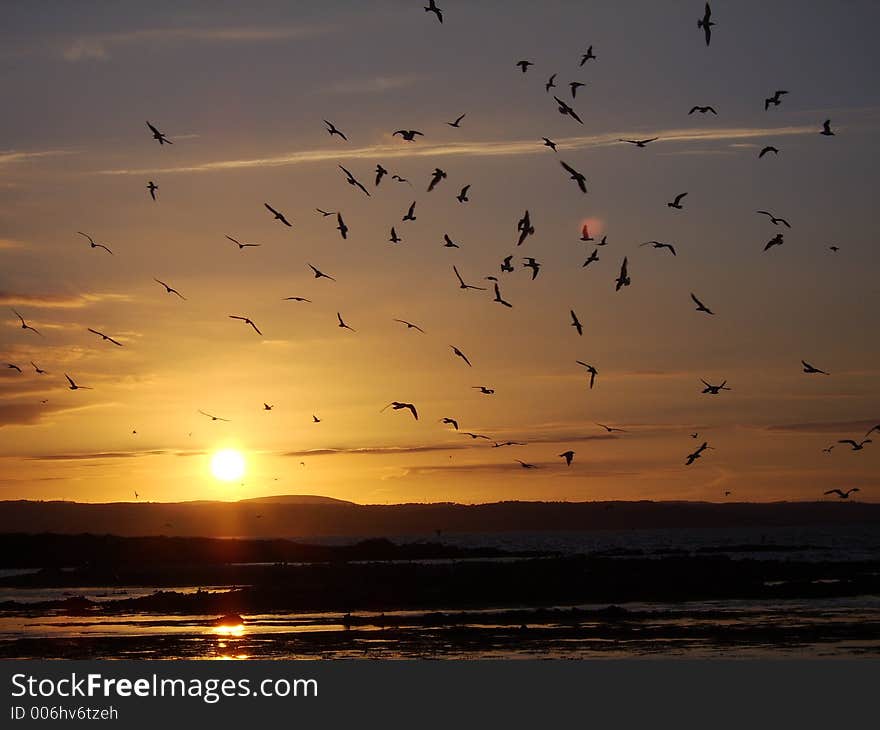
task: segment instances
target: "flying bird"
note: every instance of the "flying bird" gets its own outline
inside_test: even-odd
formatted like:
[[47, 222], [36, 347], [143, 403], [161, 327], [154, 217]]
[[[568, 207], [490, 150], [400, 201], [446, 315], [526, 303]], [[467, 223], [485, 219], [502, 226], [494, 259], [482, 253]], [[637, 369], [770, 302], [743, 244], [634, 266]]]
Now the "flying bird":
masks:
[[824, 492], [823, 494], [826, 495], [837, 494], [840, 499], [849, 499], [850, 494], [861, 491], [858, 487], [854, 487], [844, 491], [838, 488], [832, 489]]
[[466, 115], [467, 114], [463, 114], [456, 118], [454, 122], [447, 122], [447, 126], [448, 125], [452, 127], [459, 128], [462, 120]]
[[384, 407], [380, 412], [382, 412], [390, 407], [394, 410], [408, 409], [412, 414], [415, 420], [418, 420], [418, 414], [416, 408], [413, 403], [408, 403], [393, 401]]
[[472, 386], [472, 389], [477, 389], [483, 394], [489, 395], [493, 395], [495, 392], [495, 390], [484, 386]]
[[244, 322], [248, 325], [252, 327], [257, 334], [261, 335], [263, 334], [251, 319], [247, 317], [234, 315], [229, 315], [229, 318], [239, 320]]
[[204, 410], [198, 410], [197, 412], [209, 418], [213, 421], [229, 422], [229, 419], [224, 418], [213, 415], [203, 411]]
[[35, 371], [35, 373], [39, 375], [43, 375], [48, 374], [47, 371], [43, 370], [32, 361], [30, 361], [30, 364], [34, 367]]
[[758, 155], [759, 159], [771, 152], [778, 155], [779, 149], [771, 145], [769, 145], [762, 148]]
[[631, 280], [628, 274], [628, 265], [627, 257], [624, 257], [618, 278], [616, 280], [616, 286], [615, 290], [619, 291], [622, 287], [631, 285]]
[[534, 65], [534, 63], [530, 61], [526, 60], [519, 60], [515, 65], [521, 68], [522, 73], [526, 73], [529, 67]]
[[377, 164], [375, 172], [376, 172], [375, 182], [375, 186], [379, 185], [383, 177], [389, 173], [381, 164]]
[[558, 110], [560, 114], [570, 116], [578, 122], [578, 123], [583, 124], [583, 122], [572, 107], [558, 97], [554, 95], [554, 99], [558, 105]]
[[586, 368], [590, 375], [590, 381], [589, 385], [590, 389], [593, 389], [598, 372], [596, 368], [592, 365], [586, 363], [582, 361], [576, 360], [576, 363]]
[[579, 336], [582, 336], [583, 332], [583, 327], [576, 314], [574, 310], [570, 310], [570, 314], [572, 321], [569, 325], [575, 328]]
[[770, 105], [779, 106], [781, 102], [781, 97], [789, 93], [788, 91], [784, 90], [778, 90], [770, 97], [765, 99], [764, 106], [766, 112], [768, 110]]
[[467, 357], [461, 350], [454, 346], [450, 345], [453, 350], [455, 355], [462, 359], [468, 366], [472, 366], [471, 362]]
[[328, 132], [330, 136], [337, 135], [341, 137], [342, 139], [347, 141], [346, 135], [334, 126], [334, 124], [326, 120], [323, 120]]
[[317, 416], [313, 414], [312, 419], [313, 417], [313, 423], [320, 423], [321, 421], [321, 419], [317, 417]]
[[340, 232], [340, 234], [343, 239], [347, 239], [347, 234], [349, 230], [342, 217], [341, 213], [337, 213], [337, 228]]
[[510, 273], [514, 271], [514, 268], [511, 263], [513, 256], [511, 255], [504, 258], [500, 268], [502, 272]]
[[408, 212], [403, 216], [402, 221], [415, 221], [416, 217], [414, 214], [416, 204], [415, 200], [409, 207]]
[[167, 138], [165, 134], [161, 132], [153, 125], [148, 121], [146, 123], [152, 133], [153, 138], [159, 142], [160, 146], [164, 144], [173, 144], [173, 142]]
[[455, 430], [459, 430], [458, 421], [452, 418], [445, 417], [439, 420], [442, 424], [452, 425]]
[[709, 46], [711, 38], [711, 27], [716, 24], [711, 21], [711, 9], [708, 1], [705, 6], [705, 10], [702, 18], [698, 20], [697, 25], [698, 29], [703, 28], [706, 45]]
[[815, 367], [802, 359], [803, 372], [807, 374], [830, 374], [825, 371]]
[[151, 197], [153, 201], [156, 201], [156, 192], [158, 191], [158, 187], [152, 180], [148, 182], [147, 188]]
[[275, 220], [279, 220], [283, 224], [289, 227], [292, 227], [292, 224], [286, 219], [284, 215], [275, 209], [267, 203], [264, 203], [264, 205], [273, 215]]
[[17, 365], [12, 363], [7, 363], [7, 369], [12, 369], [16, 370], [20, 375], [22, 372], [21, 368]]
[[555, 80], [558, 73], [555, 73], [550, 76], [548, 80], [545, 84], [545, 92], [549, 93], [550, 88], [556, 88]]
[[703, 451], [712, 448], [708, 446], [707, 442], [703, 442], [703, 444], [697, 449], [686, 457], [686, 465], [691, 465], [697, 459], [701, 457]]
[[336, 212], [332, 211], [326, 211], [319, 208], [314, 209], [324, 217], [328, 217], [334, 214]]
[[523, 460], [516, 459], [515, 461], [519, 463], [522, 468], [527, 469], [533, 469], [538, 468], [536, 465], [522, 461]]
[[850, 445], [853, 451], [858, 451], [863, 450], [865, 444], [872, 443], [871, 439], [866, 438], [858, 442], [852, 439], [847, 439], [839, 440], [838, 443], [842, 444], [846, 444]]
[[593, 52], [593, 47], [591, 44], [588, 48], [586, 53], [582, 55], [581, 60], [579, 66], [583, 66], [589, 60], [593, 60], [598, 58]]
[[485, 291], [485, 288], [466, 284], [460, 274], [456, 266], [454, 264], [453, 269], [456, 276], [460, 284], [459, 288], [464, 289], [473, 289], [481, 291]]
[[424, 334], [424, 330], [420, 327], [408, 321], [400, 319], [394, 319], [393, 321], [404, 324], [408, 329], [414, 329]]
[[509, 441], [497, 442], [493, 444], [492, 448], [498, 448], [510, 446], [522, 445], [526, 445], [526, 442], [522, 442], [507, 440]]
[[410, 142], [415, 141], [415, 136], [424, 136], [422, 132], [415, 130], [396, 130], [392, 136], [401, 135], [404, 140]]
[[501, 295], [499, 285], [496, 280], [494, 284], [494, 288], [495, 296], [493, 301], [501, 304], [509, 308], [512, 308], [512, 304], [503, 299]]
[[273, 410], [274, 406], [264, 402], [263, 407], [263, 408], [265, 411], [269, 411]]
[[309, 263], [308, 264], [306, 264], [310, 267], [314, 273], [314, 278], [316, 279], [323, 278], [327, 278], [332, 281], [336, 282], [336, 279], [322, 272], [317, 268]]
[[411, 183], [407, 180], [409, 179], [404, 178], [397, 174], [395, 174], [391, 176], [392, 181], [393, 180], [401, 183], [405, 183], [411, 186]]
[[460, 192], [456, 197], [459, 203], [464, 203], [469, 201], [468, 194], [469, 188], [472, 186], [469, 184], [463, 187]]
[[701, 380], [705, 387], [702, 391], [703, 394], [719, 395], [721, 390], [731, 390], [731, 388], [727, 387], [727, 381], [725, 380], [719, 385], [715, 386], [702, 379]]
[[92, 237], [87, 234], [82, 232], [78, 232], [78, 234], [83, 236], [87, 238], [90, 244], [90, 248], [101, 248], [105, 250], [112, 255], [113, 253], [106, 245], [100, 244], [95, 242]]
[[534, 280], [537, 276], [541, 268], [541, 264], [535, 259], [531, 257], [527, 257], [523, 259], [523, 268], [529, 268], [532, 270], [532, 274], [531, 279]]
[[282, 300], [285, 301], [292, 301], [301, 302], [312, 303], [312, 300], [303, 297], [295, 296], [290, 296], [292, 297], [287, 297]]
[[574, 169], [563, 161], [559, 160], [561, 165], [570, 175], [570, 179], [576, 182], [582, 193], [587, 193], [586, 180], [585, 176]]
[[520, 233], [517, 245], [521, 245], [526, 239], [529, 236], [535, 234], [535, 229], [531, 222], [529, 212], [527, 209], [524, 214], [517, 224], [517, 229]]
[[351, 172], [341, 165], [337, 166], [342, 170], [346, 177], [346, 180], [350, 185], [355, 186], [368, 196], [370, 196], [369, 191], [353, 176]]
[[338, 326], [340, 328], [348, 329], [353, 332], [357, 331], [345, 323], [339, 312], [337, 312]]
[[17, 310], [13, 309], [12, 310], [19, 319], [21, 323], [21, 329], [33, 331], [35, 333], [42, 336], [40, 332], [35, 328], [27, 324], [25, 320]]
[[581, 82], [573, 81], [574, 82], [569, 82], [569, 84], [573, 100], [576, 97], [576, 93], [578, 88], [587, 85]]
[[705, 313], [709, 315], [714, 315], [714, 313], [707, 307], [691, 292], [690, 296], [693, 301], [696, 305], [696, 311]]
[[644, 139], [640, 140], [622, 139], [618, 139], [618, 141], [632, 144], [640, 148], [644, 148], [648, 144], [659, 139], [659, 136], [654, 138]]
[[433, 12], [436, 16], [441, 25], [443, 21], [442, 10], [436, 5], [435, 0], [429, 0], [429, 5], [424, 7], [425, 12]]
[[575, 452], [571, 450], [569, 450], [557, 455], [560, 457], [565, 459], [567, 467], [571, 465]]
[[763, 250], [766, 251], [775, 246], [782, 245], [784, 243], [783, 234], [777, 233], [771, 240], [767, 242]]
[[88, 331], [92, 333], [101, 337], [103, 341], [108, 341], [114, 345], [122, 347], [124, 345], [111, 337], [110, 337], [103, 333], [98, 331], [91, 328], [87, 328]]
[[831, 128], [831, 119], [826, 119], [823, 123], [823, 128], [820, 134], [824, 136], [834, 136], [834, 133]]
[[447, 178], [447, 173], [439, 168], [435, 168], [432, 177], [426, 192], [431, 192], [438, 183], [443, 179]]
[[649, 241], [641, 244], [640, 243], [640, 247], [644, 246], [649, 245], [656, 249], [661, 249], [665, 248], [669, 249], [672, 255], [676, 257], [676, 250], [672, 244], [655, 241]]
[[481, 439], [488, 440], [492, 440], [487, 436], [470, 432], [461, 432], [461, 435], [469, 436], [473, 440]]
[[755, 213], [766, 215], [769, 219], [772, 224], [777, 225], [781, 224], [788, 228], [792, 228], [787, 220], [782, 218], [776, 217], [771, 213], [763, 210], [760, 210]]
[[609, 433], [618, 432], [628, 432], [623, 429], [618, 428], [599, 423], [596, 423], [596, 425], [601, 427]]
[[599, 260], [598, 252], [598, 248], [595, 248], [586, 261], [582, 265], [582, 267], [588, 267], [591, 263], [598, 262]]
[[557, 146], [555, 142], [546, 137], [542, 137], [544, 144], [543, 146], [547, 146], [555, 152], [557, 151]]
[[93, 389], [93, 388], [85, 386], [78, 385], [69, 375], [65, 373], [65, 378], [69, 381], [69, 390], [86, 389]]
[[164, 282], [155, 278], [153, 279], [166, 289], [166, 293], [170, 294], [174, 294], [185, 301], [187, 299], [178, 291]]
[[240, 251], [245, 248], [250, 247], [258, 247], [262, 244], [248, 243], [242, 243], [236, 239], [230, 236], [225, 235], [226, 238], [238, 246]]
[[394, 227], [392, 226], [390, 234], [389, 242], [396, 244], [401, 242], [402, 240], [398, 235]]
[[668, 202], [667, 205], [668, 207], [676, 209], [683, 209], [683, 206], [681, 204], [681, 200], [689, 194], [685, 192], [676, 195], [673, 202]]
[[687, 115], [691, 115], [696, 112], [703, 114], [710, 112], [717, 115], [717, 111], [711, 106], [693, 106]]

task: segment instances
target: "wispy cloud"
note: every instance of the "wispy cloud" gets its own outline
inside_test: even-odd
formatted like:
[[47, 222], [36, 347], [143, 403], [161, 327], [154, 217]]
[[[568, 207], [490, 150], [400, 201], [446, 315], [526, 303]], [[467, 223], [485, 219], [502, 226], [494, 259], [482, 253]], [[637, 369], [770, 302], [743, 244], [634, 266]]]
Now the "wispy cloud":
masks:
[[406, 454], [440, 452], [472, 448], [471, 444], [451, 444], [445, 445], [399, 446], [353, 447], [336, 447], [288, 452], [281, 454], [288, 457], [308, 457], [332, 455], [373, 455]]
[[150, 456], [163, 455], [169, 453], [164, 450], [146, 450], [142, 451], [123, 451], [101, 452], [90, 452], [68, 453], [37, 455], [26, 457], [28, 460], [45, 461], [64, 461], [97, 460], [128, 458], [136, 458], [146, 456]]
[[0, 250], [6, 250], [20, 248], [24, 247], [25, 243], [11, 239], [0, 238]]
[[28, 306], [38, 308], [48, 308], [77, 309], [105, 302], [131, 301], [131, 296], [125, 294], [107, 293], [88, 293], [72, 295], [38, 294], [24, 294], [0, 291], [0, 305], [15, 306]]
[[[543, 154], [544, 147], [537, 139], [526, 140], [449, 142], [440, 144], [395, 142], [379, 144], [351, 149], [337, 147], [311, 150], [299, 150], [268, 157], [216, 161], [178, 167], [100, 170], [99, 174], [118, 175], [139, 175], [153, 173], [185, 173], [223, 171], [284, 166], [316, 162], [366, 158], [398, 158], [456, 156], [510, 156]], [[618, 132], [596, 135], [561, 138], [556, 141], [558, 149], [565, 151], [574, 151], [620, 144], [618, 138], [648, 134], [661, 137], [655, 144], [701, 143], [753, 138], [766, 138], [816, 133], [814, 126], [789, 126], [773, 128], [687, 129], [658, 130], [651, 132]]]
[[393, 76], [377, 76], [361, 79], [355, 79], [333, 83], [324, 89], [325, 93], [338, 94], [372, 94], [381, 93], [410, 86], [427, 78], [425, 75], [415, 74], [405, 74]]
[[864, 433], [880, 423], [880, 416], [872, 420], [863, 420], [828, 422], [808, 422], [772, 425], [766, 427], [767, 431], [805, 433]]
[[5, 151], [0, 151], [0, 165], [14, 163], [47, 157], [76, 154], [76, 152], [69, 150], [54, 150], [32, 151], [25, 151], [7, 150]]

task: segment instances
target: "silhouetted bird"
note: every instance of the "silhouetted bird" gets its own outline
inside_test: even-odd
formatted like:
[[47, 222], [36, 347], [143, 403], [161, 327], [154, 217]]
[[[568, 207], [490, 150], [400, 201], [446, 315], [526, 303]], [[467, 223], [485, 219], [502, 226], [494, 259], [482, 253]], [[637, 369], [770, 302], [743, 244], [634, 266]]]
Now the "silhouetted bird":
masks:
[[839, 440], [838, 443], [842, 444], [846, 444], [850, 445], [853, 451], [858, 451], [863, 450], [865, 444], [872, 443], [871, 439], [866, 438], [858, 442], [852, 439], [847, 439]]
[[328, 278], [330, 280], [336, 282], [335, 278], [331, 276], [324, 273], [314, 266], [307, 262], [308, 267], [314, 272], [314, 279], [324, 278]]
[[415, 136], [424, 136], [422, 132], [415, 130], [396, 130], [392, 136], [401, 135], [404, 140], [409, 142], [413, 142], [415, 140]]
[[263, 406], [265, 411], [269, 411], [273, 410], [274, 406], [264, 402]]
[[396, 244], [401, 242], [402, 240], [398, 235], [394, 227], [392, 226], [390, 234], [389, 242]]
[[34, 367], [35, 371], [35, 373], [39, 375], [43, 375], [48, 374], [47, 371], [43, 370], [32, 361], [30, 361], [30, 364]]
[[454, 346], [450, 345], [453, 350], [455, 355], [463, 360], [468, 366], [472, 366], [471, 362], [463, 352]]
[[590, 375], [590, 381], [589, 385], [590, 389], [593, 389], [598, 372], [596, 368], [592, 365], [586, 363], [582, 361], [577, 360], [576, 363], [586, 368]]
[[563, 161], [559, 160], [561, 165], [570, 175], [570, 179], [576, 182], [582, 193], [587, 193], [586, 181], [585, 176], [574, 169]]
[[292, 297], [287, 297], [282, 300], [285, 301], [293, 301], [311, 303], [313, 302], [309, 299], [297, 296], [290, 296]]
[[619, 291], [622, 287], [631, 285], [631, 280], [628, 274], [628, 265], [627, 257], [624, 257], [619, 275], [616, 281], [616, 291]]
[[711, 106], [693, 106], [687, 114], [691, 115], [696, 112], [703, 114], [710, 112], [717, 115], [717, 111]]
[[456, 197], [459, 203], [464, 203], [469, 201], [468, 194], [469, 188], [472, 186], [469, 184], [463, 187], [460, 192]]
[[674, 246], [670, 244], [657, 241], [648, 241], [640, 244], [640, 248], [644, 246], [649, 245], [656, 249], [661, 249], [665, 248], [669, 249], [672, 255], [675, 256], [677, 255]]
[[343, 239], [347, 239], [347, 234], [349, 230], [342, 217], [341, 213], [337, 213], [337, 229], [339, 230], [340, 234]]
[[534, 65], [534, 63], [530, 61], [526, 60], [519, 60], [515, 65], [521, 68], [522, 73], [526, 73], [529, 67]]
[[492, 440], [488, 436], [474, 433], [470, 432], [461, 432], [461, 435], [467, 436], [474, 440], [480, 439], [487, 440]]
[[335, 211], [325, 211], [319, 208], [314, 209], [324, 217], [328, 217], [335, 214]]
[[442, 10], [436, 5], [435, 0], [429, 0], [429, 5], [423, 8], [427, 12], [433, 12], [436, 16], [441, 25], [443, 21]]
[[777, 90], [772, 96], [766, 99], [764, 105], [765, 110], [766, 112], [771, 104], [776, 106], [780, 105], [782, 96], [789, 93], [788, 91], [784, 90]]
[[313, 417], [313, 423], [317, 423], [321, 422], [321, 419], [317, 417], [317, 416], [313, 414], [312, 419]]
[[439, 168], [435, 168], [434, 172], [428, 186], [427, 192], [431, 192], [438, 183], [443, 179], [447, 178], [447, 173]]
[[95, 242], [92, 237], [87, 234], [82, 232], [78, 232], [78, 234], [83, 236], [87, 238], [90, 244], [90, 248], [101, 248], [103, 249], [112, 255], [113, 253], [106, 245], [100, 244]]
[[245, 248], [250, 247], [258, 247], [262, 244], [248, 243], [241, 243], [236, 239], [230, 236], [225, 235], [226, 238], [238, 246], [240, 251]]
[[586, 61], [596, 59], [597, 57], [593, 52], [593, 47], [594, 46], [590, 45], [586, 53], [582, 55], [581, 60], [579, 66], [583, 66], [586, 62]]
[[716, 24], [711, 19], [711, 9], [708, 1], [705, 6], [704, 16], [700, 19], [698, 19], [697, 28], [703, 28], [706, 45], [709, 46], [711, 39], [711, 27]]
[[763, 250], [766, 251], [775, 246], [782, 245], [784, 241], [783, 234], [779, 233], [774, 236], [771, 240], [767, 242]]
[[110, 337], [103, 333], [98, 331], [91, 328], [87, 328], [88, 331], [92, 333], [101, 337], [103, 341], [108, 341], [114, 345], [122, 347], [124, 345], [111, 337]]
[[324, 123], [330, 136], [336, 135], [347, 141], [346, 135], [334, 126], [335, 125], [327, 120], [323, 120]]
[[259, 329], [251, 319], [247, 317], [234, 315], [229, 315], [229, 318], [239, 320], [244, 322], [248, 325], [252, 327], [257, 334], [262, 335], [262, 333]]
[[341, 165], [337, 166], [342, 170], [346, 177], [346, 180], [350, 185], [355, 186], [368, 196], [370, 196], [369, 191], [353, 176], [351, 172]]
[[557, 151], [557, 146], [555, 142], [546, 137], [542, 137], [544, 144], [544, 146], [546, 146], [550, 148], [555, 152]]
[[156, 192], [158, 191], [158, 187], [152, 180], [148, 182], [147, 188], [151, 197], [153, 201], [156, 201]]
[[416, 204], [415, 200], [409, 207], [408, 212], [403, 216], [402, 220], [405, 221], [409, 220], [410, 221], [415, 221], [416, 217], [414, 214]]
[[581, 82], [575, 82], [569, 82], [569, 84], [573, 100], [576, 97], [576, 93], [578, 88], [585, 86], [585, 84]]
[[446, 122], [449, 126], [458, 128], [459, 127], [462, 120], [466, 115], [467, 114], [463, 114], [456, 118], [454, 122]]
[[701, 458], [702, 452], [707, 449], [712, 448], [708, 446], [707, 442], [703, 442], [703, 444], [696, 450], [692, 453], [687, 456], [686, 461], [686, 465], [691, 465], [696, 459]]
[[153, 138], [159, 142], [160, 146], [164, 144], [173, 144], [173, 142], [167, 138], [165, 134], [161, 132], [153, 125], [148, 121], [146, 123], [152, 133]]
[[458, 421], [452, 418], [445, 417], [441, 419], [440, 418], [440, 422], [444, 424], [452, 425], [455, 430], [459, 430]]
[[838, 488], [832, 489], [824, 492], [823, 494], [826, 495], [837, 494], [840, 499], [849, 499], [850, 494], [861, 491], [858, 487], [854, 487], [844, 491]]
[[538, 468], [536, 465], [522, 461], [523, 460], [516, 459], [515, 461], [519, 463], [522, 468], [527, 469], [533, 469]]
[[460, 274], [456, 266], [453, 264], [453, 269], [457, 279], [458, 279], [461, 289], [473, 289], [481, 291], [485, 291], [485, 288], [466, 284]]
[[345, 323], [339, 312], [337, 312], [338, 326], [340, 328], [348, 329], [353, 332], [357, 331]]
[[21, 368], [17, 365], [12, 363], [6, 363], [7, 369], [12, 369], [16, 370], [20, 375], [22, 372]]
[[578, 123], [583, 124], [582, 120], [577, 114], [572, 107], [558, 97], [554, 95], [554, 99], [558, 105], [558, 110], [560, 114], [566, 115], [570, 116], [578, 122]]
[[618, 139], [618, 141], [632, 144], [640, 148], [644, 148], [648, 144], [659, 139], [659, 136], [654, 138], [645, 139], [641, 140]]
[[420, 327], [412, 323], [405, 320], [399, 319], [392, 320], [403, 324], [409, 329], [414, 329], [424, 334], [424, 330]]
[[702, 379], [701, 380], [705, 387], [702, 391], [703, 394], [719, 395], [722, 390], [730, 390], [732, 389], [726, 386], [727, 381], [725, 380], [719, 385], [715, 386]]
[[375, 172], [376, 172], [375, 182], [375, 186], [379, 185], [383, 177], [389, 173], [381, 164], [377, 164]]
[[667, 206], [671, 208], [680, 209], [684, 207], [680, 204], [682, 199], [689, 194], [685, 192], [679, 194], [675, 196], [674, 201], [667, 203]]
[[756, 213], [765, 215], [769, 218], [771, 223], [775, 225], [781, 224], [788, 228], [792, 228], [787, 220], [782, 218], [776, 217], [771, 213], [763, 210], [760, 210]]
[[69, 375], [65, 373], [65, 378], [69, 381], [69, 390], [88, 389], [93, 389], [93, 388], [85, 386], [78, 385]]
[[154, 282], [155, 281], [165, 288], [167, 294], [174, 294], [185, 301], [187, 299], [177, 290], [170, 286], [166, 283], [158, 279], [154, 278]]
[[763, 147], [759, 153], [759, 159], [771, 152], [778, 155], [779, 151], [776, 147], [770, 145]]
[[556, 88], [555, 80], [558, 73], [555, 73], [550, 76], [548, 80], [545, 84], [545, 92], [549, 93], [550, 88]]
[[534, 280], [537, 276], [541, 268], [541, 264], [532, 257], [528, 257], [523, 259], [523, 268], [529, 268], [532, 270], [532, 274], [531, 279]]
[[19, 319], [21, 323], [21, 329], [25, 330], [29, 330], [37, 334], [42, 336], [40, 332], [35, 328], [27, 324], [25, 320], [17, 310], [13, 309], [12, 310]]
[[521, 245], [526, 239], [529, 236], [535, 234], [535, 229], [531, 222], [529, 211], [527, 209], [524, 214], [517, 224], [517, 229], [520, 233], [517, 245]]
[[570, 310], [571, 321], [570, 326], [575, 328], [579, 336], [582, 336], [583, 332], [583, 327], [576, 314], [574, 310]]
[[830, 119], [826, 119], [823, 123], [823, 128], [820, 134], [826, 136], [834, 136], [834, 133], [831, 128], [831, 123]]
[[565, 459], [567, 467], [571, 465], [575, 452], [571, 450], [569, 450], [557, 455], [560, 457]]
[[802, 359], [803, 372], [807, 374], [830, 374], [825, 371], [815, 367]]
[[513, 308], [511, 304], [503, 299], [501, 295], [497, 280], [494, 284], [495, 297], [493, 301], [501, 304], [509, 308]]
[[416, 408], [413, 403], [408, 403], [393, 401], [384, 407], [380, 412], [382, 412], [390, 407], [394, 410], [408, 409], [412, 414], [415, 420], [418, 420], [418, 414]]
[[489, 395], [493, 395], [495, 392], [495, 390], [484, 386], [472, 386], [472, 389], [477, 389], [483, 394]]
[[693, 301], [696, 305], [696, 311], [705, 313], [709, 315], [714, 315], [714, 313], [707, 307], [691, 292], [690, 296]]
[[586, 261], [582, 265], [582, 267], [588, 267], [591, 263], [598, 262], [599, 260], [598, 252], [598, 248], [595, 248]]
[[514, 271], [514, 268], [511, 263], [513, 256], [511, 255], [504, 258], [500, 268], [502, 272], [510, 273]]
[[286, 219], [284, 215], [275, 209], [267, 203], [264, 203], [264, 205], [273, 215], [275, 220], [279, 220], [283, 224], [289, 227], [292, 227], [292, 224]]
[[198, 409], [198, 413], [199, 413], [209, 418], [213, 421], [218, 421], [229, 422], [229, 419], [224, 418], [213, 415]]

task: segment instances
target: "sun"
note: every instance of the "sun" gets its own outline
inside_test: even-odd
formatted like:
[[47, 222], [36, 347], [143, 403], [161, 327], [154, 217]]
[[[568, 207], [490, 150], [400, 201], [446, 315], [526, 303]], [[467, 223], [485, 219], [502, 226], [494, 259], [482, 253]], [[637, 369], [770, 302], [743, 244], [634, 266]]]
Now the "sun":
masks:
[[211, 459], [211, 473], [218, 479], [224, 481], [233, 481], [242, 477], [245, 472], [245, 460], [243, 456], [239, 451], [232, 449], [224, 449], [216, 452]]

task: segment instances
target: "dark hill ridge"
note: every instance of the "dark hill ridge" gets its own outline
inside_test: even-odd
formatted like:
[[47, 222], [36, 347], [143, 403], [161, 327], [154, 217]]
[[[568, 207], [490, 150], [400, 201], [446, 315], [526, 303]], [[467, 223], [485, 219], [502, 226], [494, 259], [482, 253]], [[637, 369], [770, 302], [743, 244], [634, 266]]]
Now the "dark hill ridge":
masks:
[[471, 505], [449, 503], [382, 505], [364, 505], [342, 502], [299, 503], [275, 502], [271, 498], [255, 502], [143, 503], [117, 503], [93, 504], [66, 502], [0, 501], [0, 533], [92, 533], [128, 536], [279, 537], [379, 537], [434, 534], [438, 529], [446, 533], [471, 533], [517, 531], [558, 531], [745, 527], [868, 524], [880, 524], [880, 503], [830, 501], [755, 503], [661, 502], [505, 502]]

